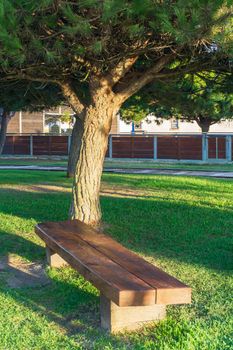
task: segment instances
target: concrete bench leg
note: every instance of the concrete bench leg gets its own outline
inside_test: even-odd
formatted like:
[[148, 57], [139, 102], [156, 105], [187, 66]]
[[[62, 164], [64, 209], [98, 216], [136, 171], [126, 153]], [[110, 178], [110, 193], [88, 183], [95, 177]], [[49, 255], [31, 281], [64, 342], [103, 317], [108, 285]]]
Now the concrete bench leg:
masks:
[[137, 306], [120, 307], [110, 300], [106, 298], [102, 293], [100, 296], [100, 299], [101, 327], [107, 330], [112, 333], [115, 333], [126, 330], [135, 330], [141, 327], [146, 323], [158, 321], [165, 318], [166, 314], [166, 306], [164, 305]]
[[51, 268], [52, 267], [58, 268], [63, 266], [67, 266], [68, 264], [65, 260], [56, 253], [50, 248], [47, 245], [46, 248], [46, 252], [47, 262]]

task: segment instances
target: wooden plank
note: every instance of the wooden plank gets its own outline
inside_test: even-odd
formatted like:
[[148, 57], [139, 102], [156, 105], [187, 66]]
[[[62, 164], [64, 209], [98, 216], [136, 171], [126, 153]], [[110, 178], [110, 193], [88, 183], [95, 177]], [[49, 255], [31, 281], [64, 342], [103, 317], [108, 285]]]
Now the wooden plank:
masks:
[[218, 158], [221, 159], [226, 159], [226, 137], [218, 137]]
[[3, 154], [14, 154], [14, 141], [13, 136], [6, 136], [6, 139], [5, 144], [3, 150]]
[[155, 294], [155, 290], [150, 286], [139, 278], [124, 269], [116, 263], [88, 244], [77, 235], [72, 233], [69, 229], [65, 229], [65, 227], [56, 223], [47, 223], [45, 224], [40, 224], [36, 226], [36, 232], [52, 250], [56, 252], [73, 267], [104, 294], [110, 299], [114, 301], [117, 305], [122, 306], [150, 305], [154, 304]]
[[51, 142], [50, 147], [51, 148], [50, 151], [51, 155], [67, 155], [68, 153], [68, 137], [66, 136], [51, 136], [50, 139]]
[[178, 138], [173, 136], [158, 136], [157, 141], [157, 155], [158, 159], [178, 159]]
[[210, 159], [214, 159], [212, 158], [216, 159], [216, 137], [210, 136], [208, 138], [208, 158]]
[[114, 240], [110, 237], [98, 232], [89, 226], [77, 220], [71, 220], [73, 221], [68, 221], [56, 223], [45, 223], [46, 230], [49, 226], [51, 230], [62, 231], [64, 235], [67, 232], [72, 235], [76, 235], [110, 259], [149, 285], [156, 290], [155, 298], [154, 302], [157, 304], [172, 304], [191, 303], [191, 289], [178, 280], [157, 267], [149, 263]]
[[49, 136], [39, 136], [35, 135], [34, 137], [33, 135], [33, 154], [36, 155], [49, 155]]
[[178, 138], [180, 141], [180, 159], [186, 159], [201, 160], [202, 158], [202, 137], [200, 136], [181, 136]]
[[119, 137], [112, 137], [113, 158], [153, 158], [153, 137], [137, 136], [123, 136]]
[[21, 155], [29, 155], [30, 153], [30, 136], [14, 136], [14, 154]]

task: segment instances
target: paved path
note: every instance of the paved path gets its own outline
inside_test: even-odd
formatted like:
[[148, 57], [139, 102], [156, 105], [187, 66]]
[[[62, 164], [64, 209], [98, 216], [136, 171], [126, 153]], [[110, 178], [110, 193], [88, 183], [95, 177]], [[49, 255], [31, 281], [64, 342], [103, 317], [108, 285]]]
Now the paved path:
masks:
[[159, 175], [163, 175], [184, 176], [197, 176], [205, 177], [226, 178], [233, 178], [233, 172], [230, 172], [202, 171], [184, 170], [160, 169], [105, 169], [105, 171], [116, 173], [137, 174], [142, 174]]
[[66, 171], [67, 168], [63, 166], [45, 166], [27, 165], [0, 165], [0, 170], [34, 170], [51, 171]]
[[[158, 175], [162, 175], [185, 176], [194, 176], [207, 177], [222, 178], [226, 178], [233, 179], [233, 172], [215, 171], [199, 171], [195, 170], [195, 171], [191, 170], [165, 169], [133, 169], [105, 168], [104, 170], [105, 172], [125, 174], [141, 174]], [[0, 170], [31, 170], [54, 171], [66, 171], [66, 167], [60, 166], [41, 166], [29, 165], [15, 166], [7, 165], [5, 166], [0, 166]]]

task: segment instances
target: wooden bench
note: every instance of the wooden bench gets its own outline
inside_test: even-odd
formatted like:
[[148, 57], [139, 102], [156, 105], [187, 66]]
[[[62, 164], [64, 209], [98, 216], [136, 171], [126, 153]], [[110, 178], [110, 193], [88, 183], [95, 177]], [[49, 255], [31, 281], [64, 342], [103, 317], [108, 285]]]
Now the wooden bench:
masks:
[[77, 220], [61, 222], [49, 222], [38, 224], [35, 229], [36, 232], [46, 245], [47, 257], [48, 263], [53, 267], [59, 267], [68, 263], [96, 287], [100, 292], [100, 302], [101, 326], [111, 332], [117, 332], [125, 329], [130, 330], [137, 328], [146, 322], [160, 320], [165, 317], [167, 304], [182, 304], [191, 302], [191, 289], [187, 286], [162, 270], [154, 266], [130, 251], [108, 236], [97, 232], [96, 230]]

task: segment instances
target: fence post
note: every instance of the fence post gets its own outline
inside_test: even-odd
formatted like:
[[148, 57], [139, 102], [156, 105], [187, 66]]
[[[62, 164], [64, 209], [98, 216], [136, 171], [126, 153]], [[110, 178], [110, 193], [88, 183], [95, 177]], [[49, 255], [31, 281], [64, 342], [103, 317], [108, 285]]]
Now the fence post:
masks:
[[156, 160], [157, 160], [157, 155], [158, 157], [157, 152], [157, 136], [154, 136], [153, 143], [153, 148], [154, 154], [153, 159]]
[[219, 155], [218, 142], [218, 138], [216, 135], [215, 141], [215, 145], [216, 159], [219, 159]]
[[232, 137], [231, 135], [227, 135], [226, 138], [226, 160], [230, 162], [232, 161]]
[[33, 156], [33, 135], [30, 135], [30, 156]]
[[109, 135], [109, 158], [112, 159], [112, 135]]
[[208, 159], [208, 137], [206, 133], [203, 133], [202, 136], [202, 159], [203, 161], [207, 161]]

